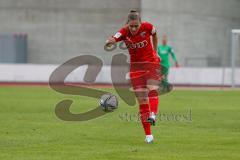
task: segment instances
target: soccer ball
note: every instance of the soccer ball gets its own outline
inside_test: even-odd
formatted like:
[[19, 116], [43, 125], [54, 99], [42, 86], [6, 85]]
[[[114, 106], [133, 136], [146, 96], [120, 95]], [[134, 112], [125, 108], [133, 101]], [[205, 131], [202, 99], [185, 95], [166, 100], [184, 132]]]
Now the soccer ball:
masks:
[[109, 93], [102, 95], [100, 99], [100, 106], [103, 111], [108, 112], [112, 112], [116, 109], [118, 108], [118, 100], [116, 96], [110, 93]]

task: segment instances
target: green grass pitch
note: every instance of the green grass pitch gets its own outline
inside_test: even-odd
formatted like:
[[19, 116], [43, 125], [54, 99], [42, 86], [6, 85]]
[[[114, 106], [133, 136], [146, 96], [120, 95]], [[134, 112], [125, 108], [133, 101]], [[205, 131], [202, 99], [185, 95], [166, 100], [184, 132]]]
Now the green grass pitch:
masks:
[[[144, 141], [144, 134], [140, 122], [138, 122], [137, 117], [125, 117], [126, 113], [131, 116], [138, 112], [138, 106], [129, 106], [120, 100], [119, 109], [112, 113], [107, 114], [99, 118], [84, 122], [69, 122], [63, 121], [57, 118], [54, 112], [55, 106], [58, 102], [64, 99], [72, 99], [74, 101], [71, 111], [75, 113], [83, 112], [92, 109], [91, 106], [96, 106], [99, 102], [95, 99], [61, 94], [54, 91], [47, 87], [0, 87], [0, 159], [4, 160], [89, 160], [94, 159], [101, 160], [133, 160], [137, 159], [144, 160], [198, 160], [202, 159], [211, 160], [240, 160], [240, 91], [212, 91], [182, 90], [175, 90], [168, 94], [160, 97], [160, 114], [167, 116], [164, 118], [160, 117], [156, 126], [152, 128], [155, 139], [154, 144], [146, 144]], [[173, 119], [170, 115], [180, 115], [179, 119]], [[106, 90], [114, 92], [111, 88]]]

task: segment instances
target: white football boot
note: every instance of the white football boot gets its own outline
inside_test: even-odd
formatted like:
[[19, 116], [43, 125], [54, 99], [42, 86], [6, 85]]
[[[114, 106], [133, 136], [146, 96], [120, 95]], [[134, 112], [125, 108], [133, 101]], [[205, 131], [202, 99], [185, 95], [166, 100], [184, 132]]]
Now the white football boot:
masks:
[[152, 143], [154, 139], [153, 136], [154, 135], [146, 135], [145, 142], [149, 144], [150, 143]]

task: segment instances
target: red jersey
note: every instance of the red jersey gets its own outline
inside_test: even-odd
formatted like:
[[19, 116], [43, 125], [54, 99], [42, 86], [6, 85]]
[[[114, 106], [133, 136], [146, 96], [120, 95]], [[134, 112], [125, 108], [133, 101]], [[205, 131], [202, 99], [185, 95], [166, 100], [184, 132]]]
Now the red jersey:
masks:
[[151, 41], [151, 36], [156, 34], [156, 31], [153, 25], [147, 22], [142, 22], [140, 27], [136, 35], [132, 35], [130, 31], [129, 30], [128, 26], [125, 26], [118, 31], [113, 37], [116, 41], [116, 42], [120, 41], [124, 41], [128, 49], [130, 56], [130, 61], [133, 62], [159, 62], [159, 58], [157, 55], [157, 54], [153, 48]]

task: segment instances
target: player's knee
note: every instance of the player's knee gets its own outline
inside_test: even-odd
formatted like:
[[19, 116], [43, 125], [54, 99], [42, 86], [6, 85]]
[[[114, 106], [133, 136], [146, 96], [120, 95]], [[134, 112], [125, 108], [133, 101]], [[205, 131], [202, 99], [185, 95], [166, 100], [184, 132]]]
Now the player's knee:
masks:
[[158, 90], [159, 86], [157, 85], [147, 85], [148, 90], [150, 91], [154, 90]]
[[161, 81], [159, 80], [149, 79], [147, 82], [147, 88], [149, 91], [154, 90], [158, 90], [159, 86], [161, 83]]
[[146, 97], [137, 97], [139, 104], [148, 104], [148, 98]]

